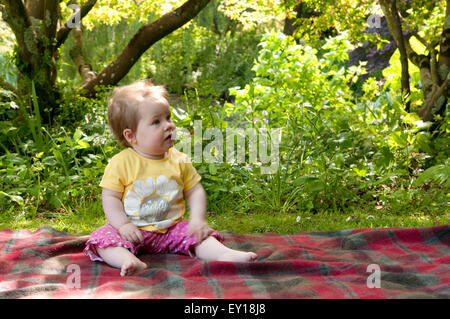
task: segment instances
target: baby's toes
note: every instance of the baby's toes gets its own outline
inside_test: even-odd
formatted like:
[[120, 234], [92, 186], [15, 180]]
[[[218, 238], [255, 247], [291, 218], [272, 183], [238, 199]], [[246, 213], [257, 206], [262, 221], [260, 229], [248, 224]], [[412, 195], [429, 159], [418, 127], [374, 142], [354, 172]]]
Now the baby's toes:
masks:
[[146, 264], [141, 261], [137, 260], [130, 260], [128, 261], [127, 261], [122, 265], [120, 275], [123, 276], [129, 276], [134, 274], [146, 268]]
[[257, 256], [258, 257], [256, 253], [252, 252], [248, 252], [247, 254], [249, 263], [250, 261], [254, 261], [257, 260]]

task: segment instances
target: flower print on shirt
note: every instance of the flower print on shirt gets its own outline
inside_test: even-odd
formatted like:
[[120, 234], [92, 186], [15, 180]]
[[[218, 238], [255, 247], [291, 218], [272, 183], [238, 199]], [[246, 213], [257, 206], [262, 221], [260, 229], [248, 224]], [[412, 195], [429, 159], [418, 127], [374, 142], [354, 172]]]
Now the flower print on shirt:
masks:
[[181, 205], [176, 205], [177, 200], [182, 196], [183, 189], [175, 180], [169, 179], [163, 175], [159, 175], [156, 180], [149, 176], [146, 180], [136, 180], [133, 184], [132, 189], [127, 192], [124, 199], [124, 209], [131, 222], [137, 226], [153, 225], [159, 229], [170, 227], [174, 220], [181, 217], [182, 211]]

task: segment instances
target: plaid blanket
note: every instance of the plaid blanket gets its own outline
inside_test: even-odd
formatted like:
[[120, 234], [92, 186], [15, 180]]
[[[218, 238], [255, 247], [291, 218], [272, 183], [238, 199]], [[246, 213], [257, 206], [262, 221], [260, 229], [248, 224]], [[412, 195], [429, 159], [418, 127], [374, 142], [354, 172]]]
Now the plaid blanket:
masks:
[[120, 277], [118, 270], [98, 262], [92, 262], [81, 253], [88, 236], [70, 234], [45, 226], [34, 232], [25, 230], [15, 231], [8, 229], [0, 230], [0, 298], [211, 298], [236, 299], [258, 298], [291, 299], [304, 298], [450, 298], [450, 225], [424, 228], [401, 228], [361, 229], [313, 232], [284, 235], [270, 233], [260, 234], [239, 234], [223, 231], [226, 244], [232, 248], [253, 251], [259, 255], [258, 261], [252, 263], [210, 262], [179, 255], [141, 255], [141, 259], [148, 264], [148, 268], [134, 276]]

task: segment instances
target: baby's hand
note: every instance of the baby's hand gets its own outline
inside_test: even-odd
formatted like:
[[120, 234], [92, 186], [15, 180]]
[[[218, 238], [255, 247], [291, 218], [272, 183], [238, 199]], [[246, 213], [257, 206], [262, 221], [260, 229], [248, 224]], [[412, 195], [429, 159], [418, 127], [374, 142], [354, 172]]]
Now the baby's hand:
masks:
[[134, 244], [138, 244], [143, 242], [143, 237], [141, 232], [134, 224], [130, 223], [126, 223], [119, 228], [118, 231], [121, 237], [121, 238]]
[[208, 236], [214, 230], [210, 228], [210, 227], [206, 222], [205, 220], [199, 219], [191, 219], [188, 225], [188, 235], [195, 235], [198, 242], [200, 242]]

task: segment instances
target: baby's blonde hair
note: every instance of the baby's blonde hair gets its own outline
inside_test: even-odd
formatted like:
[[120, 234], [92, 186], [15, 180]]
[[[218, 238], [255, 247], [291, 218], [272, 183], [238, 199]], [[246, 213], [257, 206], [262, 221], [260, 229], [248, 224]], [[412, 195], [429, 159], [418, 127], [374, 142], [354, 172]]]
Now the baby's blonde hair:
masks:
[[143, 99], [149, 98], [155, 103], [166, 99], [167, 92], [164, 86], [156, 85], [152, 84], [150, 81], [140, 80], [131, 84], [115, 88], [109, 101], [108, 108], [108, 123], [112, 132], [122, 146], [127, 147], [131, 146], [124, 137], [123, 132], [125, 129], [129, 129], [133, 132], [136, 132], [137, 127], [139, 120], [139, 106]]

